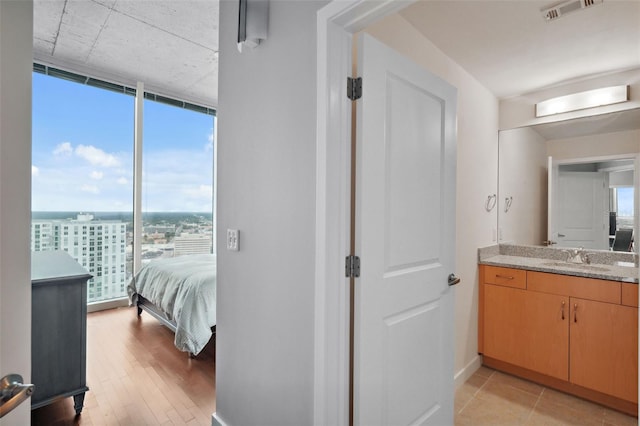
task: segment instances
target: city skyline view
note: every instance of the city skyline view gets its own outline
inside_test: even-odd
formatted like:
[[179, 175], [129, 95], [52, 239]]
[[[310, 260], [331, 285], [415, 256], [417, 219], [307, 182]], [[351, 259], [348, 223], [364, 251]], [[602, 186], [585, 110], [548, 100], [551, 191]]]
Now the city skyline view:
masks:
[[[91, 303], [127, 296], [126, 285], [130, 282], [133, 272], [133, 215], [129, 212], [104, 212], [96, 213], [65, 211], [67, 212], [32, 212], [31, 239], [31, 251], [63, 250], [68, 253], [93, 276], [87, 282], [87, 302]], [[170, 212], [143, 213], [143, 228], [140, 236], [142, 265], [159, 258], [169, 258], [195, 254], [214, 253], [212, 215], [207, 213], [191, 212], [174, 213]]]

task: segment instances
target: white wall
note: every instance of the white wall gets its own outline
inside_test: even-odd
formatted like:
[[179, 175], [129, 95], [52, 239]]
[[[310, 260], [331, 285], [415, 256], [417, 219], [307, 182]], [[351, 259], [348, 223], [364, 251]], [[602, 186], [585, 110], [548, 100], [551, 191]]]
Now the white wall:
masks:
[[[220, 2], [220, 53], [218, 154], [218, 224], [221, 236], [218, 240], [218, 319], [217, 372], [217, 419], [230, 425], [308, 424], [312, 422], [313, 361], [315, 181], [315, 12], [323, 3], [270, 1], [269, 39], [256, 49], [238, 53], [235, 46], [237, 13], [235, 2]], [[484, 202], [487, 196], [497, 192], [497, 139], [498, 103], [493, 95], [397, 15], [371, 27], [369, 32], [459, 88], [458, 108], [457, 273], [463, 281], [456, 289], [456, 371], [461, 372], [470, 364], [469, 373], [477, 366], [477, 247], [492, 244], [497, 212], [485, 213]], [[240, 252], [229, 252], [223, 247], [226, 228], [240, 228]]]
[[563, 139], [547, 140], [547, 155], [560, 160], [567, 159], [598, 157], [614, 155], [635, 154], [640, 153], [640, 130], [631, 130], [625, 131]]
[[612, 172], [609, 173], [609, 188], [624, 187], [632, 187], [634, 184], [634, 170], [626, 170], [628, 171]]
[[455, 289], [455, 369], [458, 386], [470, 375], [479, 364], [477, 349], [478, 281], [477, 248], [496, 243], [493, 236], [497, 226], [496, 209], [489, 213], [484, 210], [486, 197], [497, 192], [498, 124], [498, 101], [484, 86], [436, 47], [399, 15], [393, 15], [369, 27], [367, 32], [458, 88], [457, 189], [456, 200], [457, 207], [456, 222], [456, 273], [462, 281]]
[[[31, 208], [30, 204], [31, 182], [31, 81], [32, 59], [32, 13], [33, 5], [31, 1], [13, 1], [1, 0], [0, 5], [0, 377], [10, 373], [21, 374], [28, 384], [31, 376], [31, 295], [30, 272], [30, 222]], [[0, 421], [1, 425], [30, 424], [30, 404], [28, 400]]]
[[[529, 127], [500, 131], [499, 138], [499, 199], [497, 208], [499, 221], [499, 242], [508, 242], [521, 244], [540, 245], [547, 237], [547, 146], [545, 140], [536, 132]], [[508, 213], [504, 211], [506, 197], [513, 197]]]
[[[268, 39], [255, 49], [245, 49], [241, 55], [236, 48], [237, 2], [223, 1], [220, 5], [220, 49], [218, 131], [218, 187], [217, 210], [219, 237], [217, 241], [218, 277], [217, 351], [216, 359], [217, 417], [228, 425], [307, 425], [313, 422], [315, 209], [316, 119], [316, 12], [325, 2], [271, 1]], [[240, 252], [227, 252], [224, 242], [227, 228], [240, 229]]]

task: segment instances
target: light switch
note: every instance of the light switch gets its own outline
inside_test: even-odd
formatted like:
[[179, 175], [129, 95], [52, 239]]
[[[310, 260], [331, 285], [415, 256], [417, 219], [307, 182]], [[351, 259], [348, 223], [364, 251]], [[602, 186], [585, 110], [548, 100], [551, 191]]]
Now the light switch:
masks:
[[232, 251], [239, 251], [239, 230], [235, 229], [227, 229], [227, 250]]

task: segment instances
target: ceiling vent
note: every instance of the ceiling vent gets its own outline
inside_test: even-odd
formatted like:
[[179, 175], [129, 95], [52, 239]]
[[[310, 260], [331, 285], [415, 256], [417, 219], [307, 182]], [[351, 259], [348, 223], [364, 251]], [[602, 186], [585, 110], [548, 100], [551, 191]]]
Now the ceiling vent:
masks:
[[557, 4], [551, 7], [545, 8], [541, 10], [543, 18], [547, 21], [552, 21], [557, 19], [569, 13], [591, 7], [598, 4], [602, 4], [603, 0], [569, 0]]

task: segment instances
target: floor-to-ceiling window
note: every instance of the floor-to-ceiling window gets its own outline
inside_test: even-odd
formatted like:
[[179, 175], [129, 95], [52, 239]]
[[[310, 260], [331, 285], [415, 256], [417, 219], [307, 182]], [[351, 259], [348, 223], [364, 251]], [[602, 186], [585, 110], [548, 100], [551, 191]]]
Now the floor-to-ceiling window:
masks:
[[212, 252], [213, 218], [213, 175], [214, 117], [205, 114], [150, 100], [144, 100], [144, 132], [142, 180], [142, 205], [143, 217], [142, 244], [142, 263], [155, 258]]
[[40, 74], [33, 73], [32, 194], [32, 250], [65, 250], [94, 276], [88, 282], [88, 302], [94, 302], [126, 296], [126, 282], [131, 274], [130, 263], [126, 260], [129, 235], [127, 231], [132, 219], [133, 125], [133, 96], [102, 89]]
[[126, 287], [133, 273], [133, 239], [140, 239], [142, 246], [142, 260], [201, 252], [212, 253], [213, 217], [213, 167], [215, 112], [211, 109], [145, 93], [143, 125], [142, 216], [143, 226], [142, 235], [133, 235], [134, 199], [134, 110], [135, 90], [36, 65], [33, 77], [32, 206], [31, 250], [65, 250], [94, 276], [88, 283], [88, 303], [127, 297]]

